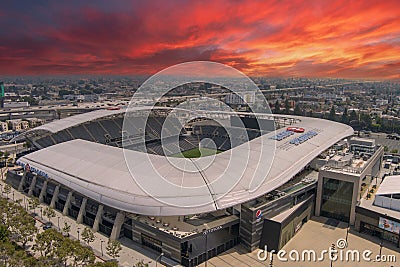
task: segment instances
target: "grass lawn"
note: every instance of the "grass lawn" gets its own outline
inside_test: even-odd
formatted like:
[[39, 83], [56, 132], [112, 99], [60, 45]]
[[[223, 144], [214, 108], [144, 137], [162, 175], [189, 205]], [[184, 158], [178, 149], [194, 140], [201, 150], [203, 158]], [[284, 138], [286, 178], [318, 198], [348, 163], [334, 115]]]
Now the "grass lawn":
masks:
[[182, 154], [178, 153], [179, 154], [172, 155], [172, 157], [178, 157], [183, 158], [181, 157], [190, 158], [196, 158], [208, 156], [220, 153], [223, 151], [213, 149], [205, 148], [196, 148], [194, 149], [193, 149], [182, 152]]

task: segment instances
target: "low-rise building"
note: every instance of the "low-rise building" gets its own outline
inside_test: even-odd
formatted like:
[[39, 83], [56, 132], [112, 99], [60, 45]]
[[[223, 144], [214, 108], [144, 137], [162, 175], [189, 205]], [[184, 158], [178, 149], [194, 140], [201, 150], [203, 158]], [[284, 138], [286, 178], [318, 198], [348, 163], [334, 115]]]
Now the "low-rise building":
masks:
[[371, 154], [375, 152], [376, 148], [375, 140], [373, 139], [371, 139], [354, 137], [350, 139], [349, 143], [350, 147], [350, 150], [355, 153], [367, 153]]
[[[362, 195], [374, 179], [378, 177], [381, 169], [383, 154], [383, 147], [376, 147], [372, 154], [361, 157], [350, 153], [351, 149], [350, 144], [350, 151], [347, 149], [339, 151], [330, 158], [325, 166], [321, 168], [318, 178], [318, 182], [315, 214], [318, 216], [323, 216], [332, 218], [347, 222], [352, 225], [355, 223], [355, 209]], [[370, 139], [364, 139], [363, 142], [366, 142]]]
[[399, 237], [400, 231], [400, 176], [396, 175], [397, 176], [387, 176], [383, 179], [377, 179], [375, 183], [369, 187], [369, 191], [365, 193], [356, 208], [356, 212], [355, 229], [360, 232], [374, 236], [378, 236], [382, 240], [388, 241], [395, 244], [399, 247], [400, 243]]
[[8, 126], [14, 131], [19, 131], [29, 129], [29, 122], [25, 120], [17, 119], [13, 119], [15, 120], [7, 120]]
[[28, 102], [20, 101], [14, 102], [16, 101], [5, 101], [3, 107], [6, 108], [20, 108], [29, 107], [29, 103]]
[[29, 127], [32, 128], [39, 126], [44, 124], [45, 121], [41, 119], [35, 118], [26, 118], [26, 120], [29, 124]]
[[0, 132], [7, 132], [9, 130], [8, 127], [8, 123], [6, 122], [0, 122]]

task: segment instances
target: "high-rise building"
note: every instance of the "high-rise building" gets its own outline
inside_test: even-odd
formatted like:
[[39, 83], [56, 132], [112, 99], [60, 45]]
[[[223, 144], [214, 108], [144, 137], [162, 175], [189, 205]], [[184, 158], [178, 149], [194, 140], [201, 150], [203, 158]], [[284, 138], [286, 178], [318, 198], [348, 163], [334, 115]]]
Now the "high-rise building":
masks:
[[0, 95], [1, 108], [5, 107], [4, 106], [4, 95], [5, 97], [4, 83], [2, 82], [0, 82], [0, 92], [1, 90]]

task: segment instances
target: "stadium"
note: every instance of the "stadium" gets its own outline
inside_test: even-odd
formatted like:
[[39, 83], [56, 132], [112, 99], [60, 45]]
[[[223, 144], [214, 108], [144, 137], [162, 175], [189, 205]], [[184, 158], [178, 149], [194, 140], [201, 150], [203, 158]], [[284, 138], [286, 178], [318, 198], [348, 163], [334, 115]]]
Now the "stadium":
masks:
[[[15, 141], [25, 139], [32, 147], [32, 152], [19, 158], [17, 163], [22, 169], [8, 172], [7, 182], [27, 195], [37, 197], [41, 201], [112, 239], [127, 238], [157, 253], [163, 253], [167, 266], [177, 263], [187, 266], [195, 266], [239, 244], [250, 252], [264, 244], [282, 247], [314, 213], [318, 175], [311, 163], [324, 151], [339, 141], [353, 134], [353, 129], [346, 125], [321, 119], [283, 115], [252, 115], [248, 113], [211, 113], [205, 118], [187, 119], [188, 111], [182, 110], [177, 114], [189, 122], [183, 125], [176, 119], [167, 119], [172, 109], [164, 107], [155, 107], [149, 112], [149, 107], [139, 107], [129, 111], [130, 120], [124, 120], [127, 109], [99, 110], [70, 117], [39, 126], [17, 137]], [[136, 178], [151, 180], [159, 173], [175, 186], [158, 188], [151, 192], [141, 186]], [[223, 175], [239, 180], [226, 192], [223, 184], [215, 182], [230, 163], [231, 169]], [[231, 156], [244, 151], [250, 155], [245, 168]], [[264, 162], [257, 160], [272, 151], [274, 156]], [[177, 164], [184, 162], [186, 172], [172, 165], [171, 160]], [[255, 188], [251, 184], [258, 175], [263, 178]], [[151, 160], [153, 168], [144, 168], [145, 160]], [[212, 164], [205, 168], [201, 168], [209, 158], [213, 158]], [[125, 161], [127, 157], [135, 161], [131, 166]], [[172, 127], [163, 127], [167, 120]], [[191, 189], [197, 187], [195, 195]]]

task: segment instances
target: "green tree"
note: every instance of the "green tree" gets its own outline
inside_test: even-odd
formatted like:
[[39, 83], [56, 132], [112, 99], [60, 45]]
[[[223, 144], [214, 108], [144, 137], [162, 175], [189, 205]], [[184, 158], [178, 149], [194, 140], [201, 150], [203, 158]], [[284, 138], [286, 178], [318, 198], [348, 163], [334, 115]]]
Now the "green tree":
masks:
[[294, 115], [300, 115], [298, 116], [303, 115], [303, 113], [301, 109], [299, 104], [296, 104], [294, 110]]
[[17, 206], [15, 203], [4, 200], [5, 201], [1, 201], [2, 207], [1, 206], [2, 212], [2, 223], [6, 226], [8, 230], [11, 230], [12, 222], [13, 217], [14, 217], [17, 212]]
[[8, 266], [10, 265], [9, 262], [12, 258], [14, 253], [15, 253], [15, 246], [14, 246], [9, 242], [1, 242], [0, 245], [0, 253], [1, 257], [3, 260], [3, 265], [1, 266]]
[[39, 104], [39, 101], [32, 97], [27, 96], [23, 96], [25, 97], [22, 97], [22, 101], [27, 102], [28, 102], [30, 106], [34, 106]]
[[94, 242], [95, 238], [95, 236], [92, 230], [87, 227], [85, 227], [85, 228], [82, 232], [82, 239], [83, 239], [85, 243], [86, 242], [88, 246], [89, 244], [90, 243]]
[[348, 123], [349, 119], [348, 112], [347, 108], [345, 108], [342, 115], [341, 122], [344, 123]]
[[66, 222], [64, 222], [64, 227], [63, 225], [62, 231], [65, 235], [69, 236], [70, 231], [71, 229], [71, 225], [70, 225]]
[[8, 242], [10, 233], [6, 226], [4, 224], [0, 224], [0, 243]]
[[53, 258], [55, 255], [56, 250], [61, 244], [63, 237], [63, 236], [54, 229], [49, 229], [45, 231], [36, 235], [35, 244], [33, 247], [34, 251], [39, 252], [40, 252], [41, 256], [45, 258]]
[[98, 262], [91, 264], [87, 265], [87, 267], [118, 267], [118, 263], [114, 261], [110, 261], [106, 262]]
[[27, 258], [25, 251], [18, 249], [16, 249], [13, 254], [9, 262], [9, 266], [15, 266], [15, 267], [19, 266], [23, 266], [26, 258]]
[[57, 258], [58, 262], [63, 263], [66, 267], [69, 260], [73, 259], [75, 251], [75, 247], [78, 245], [69, 238], [64, 238], [60, 238], [59, 248], [58, 246], [54, 252], [55, 258]]
[[63, 90], [59, 90], [59, 93], [58, 91], [60, 98], [63, 98], [64, 94], [65, 95], [73, 94], [74, 92], [70, 90], [66, 90], [62, 89]]
[[357, 114], [354, 109], [353, 109], [350, 114], [349, 121], [358, 121], [358, 118]]
[[36, 213], [36, 209], [40, 204], [39, 199], [35, 197], [31, 197], [33, 198], [29, 198], [28, 201], [28, 206], [31, 211], [32, 209], [34, 213]]
[[365, 113], [361, 114], [360, 119], [361, 122], [363, 127], [368, 128], [366, 129], [370, 129], [372, 124], [372, 119], [370, 115], [368, 114], [363, 114]]
[[12, 189], [10, 185], [8, 184], [7, 183], [4, 187], [4, 193], [6, 194], [6, 198], [8, 199], [8, 195], [10, 194]]
[[115, 259], [119, 257], [119, 254], [122, 248], [120, 242], [116, 240], [109, 240], [107, 245], [106, 248], [106, 252], [111, 258]]
[[27, 141], [23, 143], [23, 147], [29, 149], [32, 147], [32, 143], [28, 140]]
[[290, 110], [289, 100], [287, 99], [286, 98], [284, 103], [285, 109], [285, 114], [289, 114]]
[[89, 264], [93, 264], [95, 260], [95, 255], [92, 249], [88, 247], [84, 246], [77, 240], [73, 240], [74, 245], [72, 246], [74, 250], [73, 251], [73, 259], [74, 265], [81, 265], [85, 266]]
[[142, 258], [141, 260], [134, 264], [136, 265], [133, 266], [138, 267], [148, 267], [149, 265], [147, 262], [146, 264]]
[[51, 218], [55, 217], [56, 215], [55, 211], [50, 207], [48, 205], [43, 212], [43, 214], [46, 218], [47, 216], [50, 223], [51, 222]]
[[334, 120], [332, 121], [336, 120], [336, 113], [334, 105], [333, 104], [329, 113], [328, 119], [330, 120]]
[[277, 114], [281, 113], [280, 112], [280, 104], [278, 100], [279, 99], [277, 99], [274, 106], [274, 112]]
[[17, 209], [16, 207], [16, 212], [11, 219], [11, 232], [13, 237], [16, 241], [21, 243], [23, 248], [25, 248], [27, 242], [29, 241], [33, 241], [33, 236], [37, 233], [37, 229], [35, 225], [35, 220], [21, 207], [19, 205]]
[[95, 262], [95, 256], [93, 251], [91, 248], [84, 246], [77, 240], [72, 240], [63, 236], [59, 232], [54, 229], [50, 229], [41, 233], [36, 236], [35, 244], [33, 248], [35, 252], [40, 252], [41, 257], [41, 261], [46, 263], [52, 266], [60, 266], [61, 263], [66, 267], [68, 263], [72, 263], [72, 266], [86, 266]]

